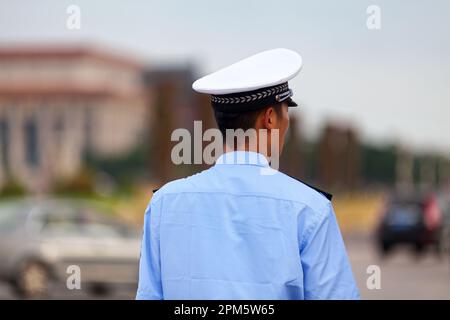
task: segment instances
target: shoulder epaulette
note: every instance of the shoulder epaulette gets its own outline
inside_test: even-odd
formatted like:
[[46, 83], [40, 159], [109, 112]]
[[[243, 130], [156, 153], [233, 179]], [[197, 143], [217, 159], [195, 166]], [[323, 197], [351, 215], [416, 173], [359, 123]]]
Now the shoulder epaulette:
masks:
[[300, 182], [313, 189], [321, 194], [330, 201], [332, 200], [333, 195], [320, 189], [309, 184], [301, 180], [296, 178], [289, 175], [292, 178]]

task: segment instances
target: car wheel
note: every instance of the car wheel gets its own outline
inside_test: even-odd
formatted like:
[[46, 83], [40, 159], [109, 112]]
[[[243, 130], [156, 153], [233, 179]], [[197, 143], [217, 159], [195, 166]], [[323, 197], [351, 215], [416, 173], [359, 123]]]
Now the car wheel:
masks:
[[387, 256], [390, 252], [392, 248], [392, 244], [384, 241], [379, 244], [379, 253], [380, 253], [382, 257]]
[[89, 290], [92, 295], [100, 297], [110, 295], [112, 291], [112, 288], [109, 286], [105, 284], [99, 283], [92, 283]]
[[26, 298], [40, 298], [45, 297], [48, 293], [48, 289], [49, 285], [50, 275], [47, 268], [41, 263], [37, 262], [28, 262], [21, 268], [16, 280], [16, 290], [19, 295]]
[[424, 244], [420, 242], [417, 242], [413, 244], [413, 251], [416, 258], [421, 258], [425, 252], [425, 248], [426, 249]]

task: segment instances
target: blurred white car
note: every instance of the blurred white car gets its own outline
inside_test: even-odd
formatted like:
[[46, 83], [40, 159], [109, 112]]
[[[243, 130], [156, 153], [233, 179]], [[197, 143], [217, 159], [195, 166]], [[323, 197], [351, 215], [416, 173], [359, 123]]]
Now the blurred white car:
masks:
[[56, 199], [47, 199], [39, 201], [26, 200], [4, 203], [0, 206], [0, 277], [10, 283], [18, 294], [28, 297], [37, 297], [47, 295], [49, 288], [49, 284], [56, 281], [66, 286], [66, 280], [77, 268], [80, 272], [80, 278], [82, 286], [87, 284], [93, 288], [107, 288], [115, 284], [136, 285], [137, 281], [141, 236], [139, 231], [103, 213], [86, 202]]

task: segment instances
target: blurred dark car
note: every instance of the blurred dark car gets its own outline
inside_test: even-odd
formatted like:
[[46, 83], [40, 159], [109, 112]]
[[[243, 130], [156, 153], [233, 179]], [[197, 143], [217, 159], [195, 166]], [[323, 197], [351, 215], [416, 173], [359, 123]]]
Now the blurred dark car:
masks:
[[384, 210], [377, 232], [377, 243], [382, 254], [386, 254], [395, 246], [399, 244], [409, 244], [413, 246], [418, 254], [426, 247], [433, 246], [439, 251], [441, 242], [442, 220], [442, 211], [439, 205], [437, 197], [433, 195], [419, 196], [396, 196], [389, 200]]
[[75, 265], [81, 272], [81, 288], [101, 288], [106, 292], [115, 285], [135, 285], [137, 281], [140, 249], [140, 235], [137, 230], [119, 221], [104, 213], [91, 204], [83, 202], [57, 199], [47, 199], [39, 201], [26, 200], [4, 203], [0, 206], [0, 277], [12, 285], [16, 293], [26, 297], [38, 297], [47, 295], [51, 283], [57, 283], [66, 286], [66, 281], [73, 271], [67, 267]]

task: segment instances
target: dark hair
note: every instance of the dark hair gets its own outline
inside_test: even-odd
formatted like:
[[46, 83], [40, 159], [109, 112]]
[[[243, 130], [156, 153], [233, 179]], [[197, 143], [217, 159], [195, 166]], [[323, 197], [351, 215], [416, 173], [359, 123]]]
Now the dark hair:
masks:
[[226, 129], [243, 129], [244, 131], [254, 127], [256, 122], [257, 117], [269, 107], [273, 107], [277, 115], [281, 116], [282, 112], [281, 103], [276, 104], [272, 105], [254, 111], [250, 111], [238, 113], [230, 113], [222, 112], [214, 110], [215, 119], [219, 129], [225, 138], [226, 133]]

